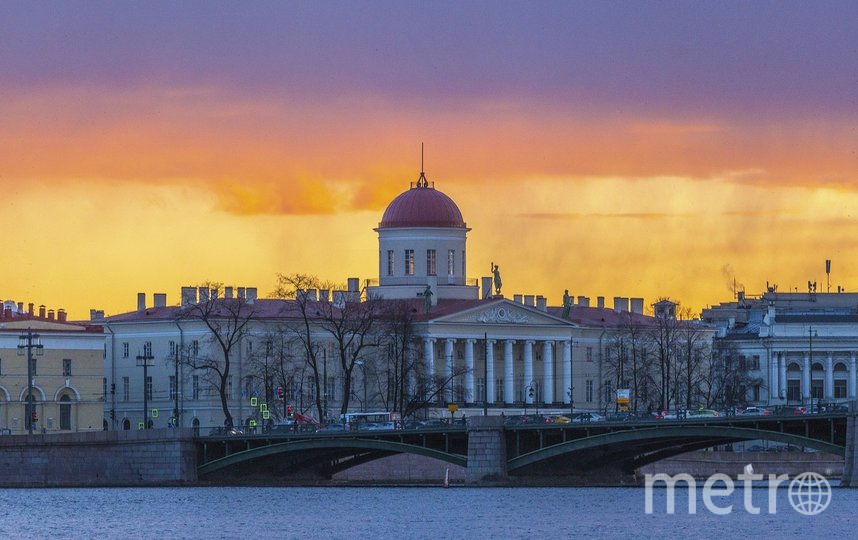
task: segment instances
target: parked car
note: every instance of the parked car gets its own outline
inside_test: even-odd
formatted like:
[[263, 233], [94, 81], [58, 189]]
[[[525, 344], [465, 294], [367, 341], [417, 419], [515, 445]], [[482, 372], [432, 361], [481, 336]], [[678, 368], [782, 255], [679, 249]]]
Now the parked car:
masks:
[[235, 427], [231, 428], [221, 427], [216, 427], [211, 429], [209, 433], [210, 436], [239, 436], [243, 434], [241, 430]]
[[750, 406], [741, 411], [740, 415], [745, 416], [768, 416], [772, 414], [770, 410], [759, 407], [754, 406]]
[[717, 411], [712, 409], [707, 409], [702, 408], [694, 410], [689, 410], [686, 417], [720, 417], [721, 413]]
[[604, 417], [594, 412], [585, 412], [583, 413], [579, 413], [570, 420], [574, 423], [590, 422], [594, 422], [603, 421]]

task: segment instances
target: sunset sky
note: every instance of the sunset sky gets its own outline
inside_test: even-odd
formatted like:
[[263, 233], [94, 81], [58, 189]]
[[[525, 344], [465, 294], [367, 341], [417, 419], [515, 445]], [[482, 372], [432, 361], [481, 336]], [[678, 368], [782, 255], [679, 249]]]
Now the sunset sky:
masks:
[[419, 176], [421, 142], [426, 143], [426, 176], [457, 202], [469, 227], [468, 277], [488, 275], [490, 261], [500, 264], [505, 294], [544, 294], [556, 305], [567, 287], [573, 295], [670, 297], [695, 310], [730, 298], [733, 279], [751, 294], [761, 294], [768, 280], [783, 290], [805, 290], [808, 279], [825, 284], [825, 258], [833, 259], [831, 285], [858, 292], [858, 224], [858, 2], [357, 2], [321, 2], [7, 2], [0, 5], [0, 285], [0, 298], [68, 309], [70, 318], [86, 318], [91, 307], [114, 314], [134, 309], [136, 292], [166, 292], [169, 304], [178, 303], [180, 287], [210, 280], [272, 292], [276, 273], [311, 273], [330, 280], [377, 277], [377, 224], [387, 203]]

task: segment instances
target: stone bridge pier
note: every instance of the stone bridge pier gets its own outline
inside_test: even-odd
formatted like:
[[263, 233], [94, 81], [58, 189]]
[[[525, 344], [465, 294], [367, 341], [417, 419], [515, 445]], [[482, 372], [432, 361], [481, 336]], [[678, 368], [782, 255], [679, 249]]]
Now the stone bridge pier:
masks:
[[858, 452], [856, 452], [856, 439], [858, 439], [858, 418], [851, 414], [847, 419], [846, 442], [845, 446], [843, 474], [841, 480], [841, 487], [858, 488]]
[[467, 420], [468, 446], [468, 457], [466, 473], [466, 484], [502, 483], [507, 481], [507, 464], [506, 445], [504, 433], [504, 416], [469, 416]]

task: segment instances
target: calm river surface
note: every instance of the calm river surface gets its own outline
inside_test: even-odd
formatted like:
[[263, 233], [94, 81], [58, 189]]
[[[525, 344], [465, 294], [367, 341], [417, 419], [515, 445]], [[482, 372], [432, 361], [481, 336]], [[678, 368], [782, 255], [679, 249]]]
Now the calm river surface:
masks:
[[754, 505], [763, 507], [760, 515], [744, 512], [741, 488], [728, 498], [719, 499], [719, 505], [734, 503], [734, 512], [726, 517], [708, 514], [698, 493], [697, 515], [687, 514], [687, 491], [678, 494], [676, 515], [665, 514], [665, 489], [654, 491], [655, 513], [645, 514], [643, 488], [336, 488], [210, 488], [7, 489], [0, 490], [0, 538], [223, 538], [276, 540], [294, 538], [356, 539], [565, 538], [673, 539], [682, 538], [853, 538], [858, 525], [858, 490], [834, 490], [829, 508], [815, 517], [802, 516], [789, 505], [787, 491], [779, 490], [777, 515], [767, 514], [767, 490], [752, 489]]

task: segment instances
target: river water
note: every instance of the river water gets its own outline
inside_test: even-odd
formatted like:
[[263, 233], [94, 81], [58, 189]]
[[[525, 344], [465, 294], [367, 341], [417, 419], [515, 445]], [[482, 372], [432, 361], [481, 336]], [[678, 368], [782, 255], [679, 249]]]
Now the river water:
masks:
[[757, 516], [744, 511], [742, 489], [718, 502], [719, 506], [734, 503], [733, 513], [721, 517], [707, 512], [698, 493], [697, 514], [687, 514], [687, 489], [677, 493], [676, 515], [665, 513], [666, 489], [654, 490], [653, 514], [645, 514], [645, 491], [641, 488], [358, 488], [349, 487], [301, 488], [204, 487], [198, 488], [0, 489], [0, 538], [124, 538], [147, 539], [200, 538], [271, 539], [387, 539], [575, 538], [660, 539], [687, 538], [853, 538], [858, 526], [858, 490], [833, 490], [829, 507], [817, 516], [802, 516], [790, 506], [786, 489], [777, 490], [777, 514], [767, 513], [767, 489], [752, 489], [753, 503], [763, 509]]

